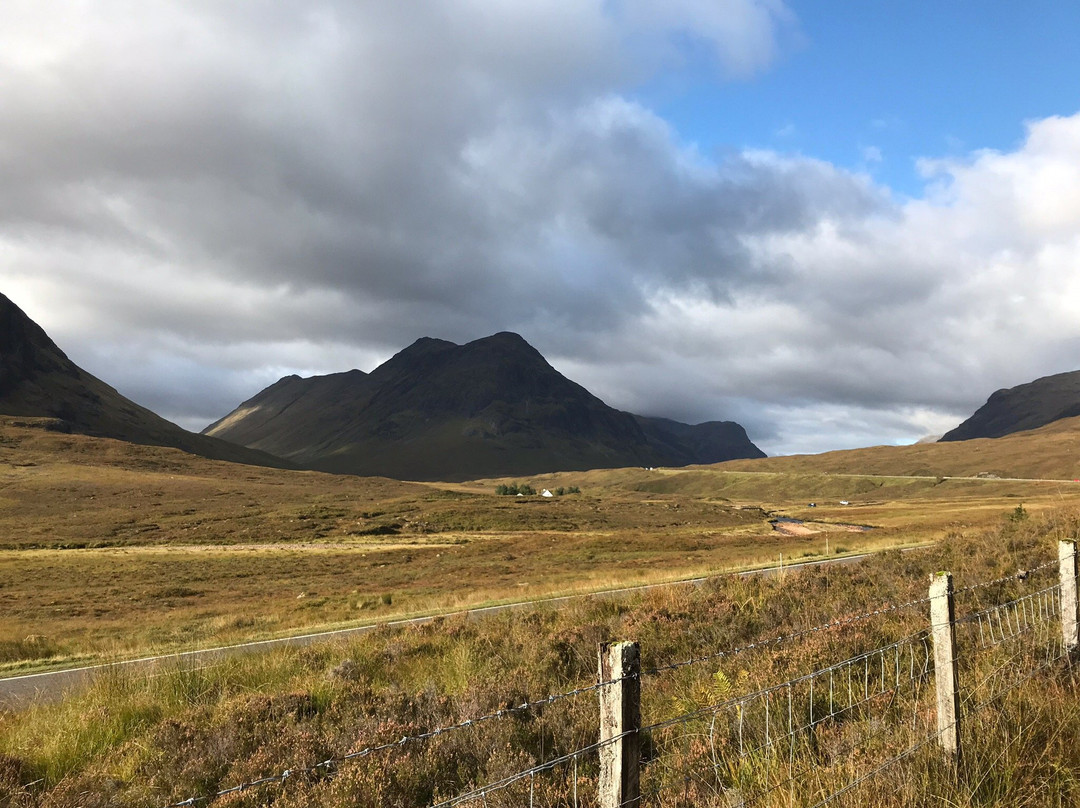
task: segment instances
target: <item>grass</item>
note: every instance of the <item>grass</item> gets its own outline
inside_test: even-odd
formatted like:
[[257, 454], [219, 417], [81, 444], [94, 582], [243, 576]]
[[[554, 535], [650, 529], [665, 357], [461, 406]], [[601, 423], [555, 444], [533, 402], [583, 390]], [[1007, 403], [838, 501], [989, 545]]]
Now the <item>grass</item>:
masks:
[[[735, 464], [680, 470], [624, 469], [534, 476], [528, 481], [536, 490], [579, 487], [582, 493], [553, 498], [497, 496], [497, 485], [524, 480], [487, 480], [461, 484], [426, 484], [275, 470], [209, 461], [172, 450], [50, 432], [0, 420], [5, 463], [0, 471], [0, 672], [15, 673], [385, 621], [409, 615], [446, 613], [465, 608], [680, 579], [772, 563], [926, 543], [949, 531], [976, 531], [1020, 503], [1032, 514], [1078, 500], [1080, 488], [1073, 483], [833, 474], [820, 470], [752, 471]], [[807, 535], [782, 535], [768, 521], [778, 515], [808, 520]], [[870, 532], [850, 532], [848, 524], [874, 526]], [[791, 458], [759, 461], [770, 469]]]
[[1043, 427], [994, 439], [977, 439], [957, 442], [917, 444], [909, 446], [881, 446], [811, 455], [736, 461], [720, 464], [720, 468], [767, 472], [847, 474], [884, 476], [895, 475], [910, 477], [973, 477], [980, 474], [1008, 478], [1045, 479], [1072, 481], [1080, 478], [1080, 416], [1055, 421]]
[[[264, 469], [209, 461], [171, 450], [55, 433], [0, 420], [0, 669], [9, 673], [387, 620], [395, 617], [694, 577], [726, 569], [934, 542], [933, 549], [883, 553], [854, 567], [794, 570], [773, 578], [730, 578], [505, 613], [475, 621], [457, 613], [421, 627], [224, 661], [202, 670], [167, 664], [151, 677], [111, 670], [87, 690], [57, 703], [0, 713], [0, 804], [25, 807], [156, 805], [197, 795], [593, 682], [597, 642], [630, 637], [642, 643], [645, 667], [735, 647], [924, 596], [928, 572], [950, 568], [960, 584], [993, 579], [1052, 557], [1054, 540], [1077, 533], [1079, 431], [1074, 420], [990, 442], [871, 449], [684, 469], [620, 469], [448, 484], [421, 484]], [[967, 759], [954, 773], [927, 747], [871, 779], [839, 804], [987, 806], [1077, 804], [1080, 724], [1071, 669], [1054, 667], [969, 718]], [[488, 782], [595, 740], [596, 705], [592, 694], [343, 765], [337, 778], [298, 777], [282, 786], [232, 795], [222, 805], [421, 805], [473, 782]], [[850, 627], [649, 678], [645, 692], [646, 721], [673, 717], [878, 646], [925, 626], [917, 608]], [[733, 764], [714, 723], [701, 721], [648, 736], [646, 780], [662, 789], [657, 804], [725, 805], [774, 778], [773, 764], [751, 755]], [[781, 788], [759, 804], [808, 804], [904, 748], [905, 736], [873, 715], [854, 714], [813, 733], [814, 748], [797, 751], [814, 773], [792, 793]], [[1005, 645], [967, 661], [968, 682], [1039, 661]], [[497, 485], [526, 482], [538, 490], [579, 487], [583, 493], [549, 499], [496, 496]], [[1018, 583], [966, 593], [965, 614], [1019, 593]], [[569, 802], [566, 771], [537, 782], [542, 805]], [[783, 535], [768, 522], [777, 515], [806, 521], [804, 535]], [[514, 791], [490, 797], [489, 805], [525, 805], [527, 795]], [[914, 701], [908, 706], [916, 724], [930, 715]], [[584, 763], [582, 789], [596, 764]]]
[[[160, 805], [284, 771], [588, 684], [594, 680], [597, 643], [618, 638], [640, 641], [645, 669], [758, 642], [924, 597], [929, 573], [949, 568], [960, 586], [1002, 578], [1054, 558], [1056, 539], [1077, 534], [1080, 514], [1066, 509], [1013, 520], [1010, 510], [1000, 510], [994, 526], [966, 534], [954, 533], [935, 547], [906, 553], [888, 552], [853, 566], [792, 571], [781, 578], [722, 578], [700, 586], [675, 586], [609, 599], [587, 598], [564, 605], [470, 620], [460, 615], [406, 630], [383, 630], [346, 642], [233, 659], [203, 670], [169, 665], [150, 678], [113, 672], [64, 701], [0, 714], [0, 803], [19, 807]], [[1080, 750], [1074, 742], [1080, 726], [1072, 669], [1054, 665], [1024, 688], [1010, 690], [992, 708], [972, 713], [964, 728], [968, 751], [960, 769], [944, 766], [931, 745], [873, 776], [838, 805], [1066, 806], [1080, 798]], [[484, 783], [596, 740], [595, 692], [530, 711], [343, 763], [334, 778], [305, 775], [235, 795], [220, 804], [304, 806], [422, 806], [471, 782]], [[642, 681], [644, 721], [648, 724], [805, 674], [809, 670], [888, 644], [927, 626], [922, 605], [851, 623], [848, 627], [646, 676]], [[650, 734], [646, 744], [645, 782], [663, 789], [655, 804], [730, 805], [730, 796], [785, 779], [775, 760], [731, 756], [731, 739], [705, 719]], [[780, 787], [758, 805], [811, 804], [816, 795], [851, 782], [909, 745], [911, 714], [922, 722], [930, 712], [902, 712], [897, 704], [880, 712], [853, 711], [820, 726], [799, 761], [813, 767], [792, 792]], [[1023, 672], [1040, 663], [1032, 643], [965, 655], [962, 683], [984, 680], [998, 666]], [[964, 615], [1017, 596], [1056, 571], [1052, 569], [1025, 582], [1014, 580], [961, 593], [957, 610]], [[538, 805], [566, 804], [571, 788], [566, 767], [536, 781]], [[489, 805], [527, 805], [527, 784], [489, 797]], [[591, 805], [595, 762], [588, 759], [580, 767], [582, 805]], [[879, 723], [891, 710], [905, 719], [896, 725]]]

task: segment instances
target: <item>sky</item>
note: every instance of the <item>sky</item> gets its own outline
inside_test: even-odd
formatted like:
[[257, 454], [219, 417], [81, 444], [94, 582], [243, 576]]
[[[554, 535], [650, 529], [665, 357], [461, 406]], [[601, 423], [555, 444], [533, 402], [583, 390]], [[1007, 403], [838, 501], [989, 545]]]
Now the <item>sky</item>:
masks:
[[0, 10], [0, 289], [43, 327], [73, 361], [135, 400], [187, 428], [199, 430], [283, 375], [370, 370], [422, 335], [464, 342], [506, 329], [522, 334], [559, 370], [619, 409], [688, 421], [737, 420], [770, 455], [910, 442], [958, 425], [997, 389], [1080, 367], [1080, 5], [1071, 2], [841, 2], [837, 0], [368, 0], [6, 0]]

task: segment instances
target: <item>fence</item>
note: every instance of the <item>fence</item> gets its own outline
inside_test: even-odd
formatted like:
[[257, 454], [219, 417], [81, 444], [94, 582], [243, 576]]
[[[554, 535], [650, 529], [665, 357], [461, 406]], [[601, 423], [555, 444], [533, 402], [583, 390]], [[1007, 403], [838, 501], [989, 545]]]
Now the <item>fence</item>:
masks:
[[540, 744], [531, 754], [493, 747], [484, 783], [463, 782], [460, 772], [435, 785], [433, 808], [457, 806], [643, 806], [647, 805], [824, 806], [836, 803], [891, 768], [918, 760], [921, 766], [955, 767], [978, 739], [967, 723], [1047, 671], [1069, 662], [1078, 644], [1077, 543], [1060, 541], [1058, 559], [1006, 577], [955, 588], [950, 573], [934, 574], [927, 597], [896, 605], [888, 605], [770, 639], [644, 668], [637, 642], [601, 644], [597, 682], [537, 700], [526, 700], [458, 723], [357, 748], [339, 756], [171, 804], [168, 808], [199, 805], [249, 789], [329, 777], [364, 758], [379, 766], [382, 755], [403, 755], [422, 745], [435, 745], [435, 754], [452, 757], [460, 733], [485, 733], [496, 723], [509, 721]]

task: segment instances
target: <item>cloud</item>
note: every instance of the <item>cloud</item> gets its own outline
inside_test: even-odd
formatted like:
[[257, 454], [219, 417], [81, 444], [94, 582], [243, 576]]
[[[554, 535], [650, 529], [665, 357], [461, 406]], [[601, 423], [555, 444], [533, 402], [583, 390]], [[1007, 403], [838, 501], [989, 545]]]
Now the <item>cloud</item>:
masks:
[[870, 178], [806, 156], [756, 150], [702, 154], [632, 91], [656, 71], [675, 70], [704, 50], [725, 81], [760, 73], [781, 56], [798, 23], [779, 1], [430, 2], [422, 15], [403, 5], [312, 2], [33, 3], [12, 2], [0, 40], [0, 81], [6, 89], [0, 121], [0, 288], [36, 318], [75, 360], [134, 398], [189, 426], [209, 422], [281, 375], [369, 368], [421, 335], [464, 341], [504, 329], [520, 331], [566, 373], [618, 407], [691, 420], [735, 418], [769, 451], [809, 450], [913, 438], [951, 426], [998, 387], [1073, 367], [1080, 338], [1077, 257], [1080, 119], [1035, 120], [1016, 151], [923, 161], [926, 194], [901, 201]]

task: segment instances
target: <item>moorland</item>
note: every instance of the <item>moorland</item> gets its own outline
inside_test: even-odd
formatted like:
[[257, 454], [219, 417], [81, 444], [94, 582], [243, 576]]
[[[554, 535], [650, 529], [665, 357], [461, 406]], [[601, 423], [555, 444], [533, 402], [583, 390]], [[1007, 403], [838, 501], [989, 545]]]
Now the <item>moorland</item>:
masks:
[[[989, 708], [965, 707], [967, 751], [957, 767], [914, 731], [931, 717], [932, 692], [917, 688], [908, 701], [883, 688], [881, 705], [832, 715], [832, 674], [818, 682], [822, 719], [796, 758], [770, 762], [767, 752], [739, 758], [730, 746], [742, 739], [741, 707], [718, 725], [709, 706], [800, 675], [824, 664], [854, 657], [861, 677], [862, 653], [926, 631], [924, 600], [929, 572], [949, 568], [964, 587], [959, 607], [967, 614], [1046, 585], [1057, 539], [1077, 533], [1077, 511], [1056, 509], [1037, 516], [999, 510], [987, 527], [951, 532], [931, 548], [875, 554], [857, 565], [810, 568], [772, 577], [719, 577], [699, 586], [674, 586], [500, 614], [473, 622], [458, 614], [428, 624], [203, 665], [167, 664], [153, 675], [110, 668], [88, 688], [63, 700], [0, 713], [0, 801], [18, 808], [92, 808], [184, 804], [305, 808], [347, 806], [424, 806], [596, 742], [596, 644], [613, 639], [637, 639], [649, 677], [642, 683], [644, 719], [652, 724], [685, 714], [689, 720], [649, 732], [643, 777], [654, 805], [743, 805], [814, 805], [824, 794], [836, 794], [830, 804], [913, 808], [933, 804], [965, 806], [1063, 806], [1080, 799], [1076, 734], [1080, 728], [1072, 667], [1047, 661], [1040, 648], [1003, 644], [963, 663], [965, 687], [987, 682], [999, 692]], [[594, 754], [573, 768], [558, 766], [469, 804], [595, 806], [596, 764]], [[470, 726], [469, 720], [538, 699], [541, 706]], [[850, 666], [837, 675], [837, 699], [852, 699]], [[399, 740], [460, 723], [460, 730], [407, 744]], [[584, 693], [543, 707], [545, 695], [581, 689]], [[878, 686], [876, 657], [865, 680]], [[825, 623], [839, 626], [828, 632], [806, 630]], [[1037, 570], [1020, 583], [1016, 570]], [[730, 658], [721, 652], [740, 647], [747, 650]]]
[[1072, 482], [1079, 443], [1066, 421], [998, 440], [869, 449], [807, 457], [775, 458], [678, 469], [622, 469], [535, 475], [526, 480], [537, 490], [577, 487], [580, 493], [549, 498], [500, 496], [494, 490], [508, 479], [426, 484], [266, 468], [213, 461], [176, 450], [51, 431], [48, 420], [4, 418], [0, 425], [0, 605], [6, 617], [0, 630], [0, 663], [7, 674], [385, 621], [393, 618], [711, 575], [732, 570], [924, 544], [983, 529], [1016, 508], [1029, 514], [1078, 502], [1080, 485]]

